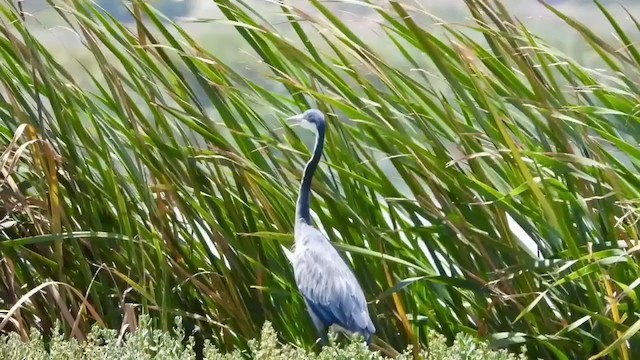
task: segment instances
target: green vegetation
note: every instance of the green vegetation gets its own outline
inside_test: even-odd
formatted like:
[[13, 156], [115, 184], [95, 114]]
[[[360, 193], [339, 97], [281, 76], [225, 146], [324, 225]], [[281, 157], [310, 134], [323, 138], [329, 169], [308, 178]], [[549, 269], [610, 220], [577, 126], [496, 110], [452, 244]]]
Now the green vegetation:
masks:
[[261, 66], [259, 84], [239, 72], [245, 64], [229, 63], [143, 2], [135, 2], [134, 13], [145, 19], [127, 27], [80, 0], [54, 2], [67, 28], [76, 33], [93, 58], [86, 71], [66, 68], [32, 32], [12, 6], [1, 4], [0, 71], [1, 205], [0, 328], [26, 340], [35, 328], [47, 338], [56, 320], [61, 320], [64, 337], [86, 341], [93, 326], [115, 329], [134, 327], [139, 315], [148, 314], [155, 330], [169, 332], [177, 315], [199, 350], [206, 340], [220, 352], [247, 351], [268, 320], [284, 343], [310, 351], [317, 336], [295, 287], [287, 255], [290, 248], [294, 199], [312, 135], [287, 127], [281, 119], [314, 106], [329, 114], [325, 158], [314, 180], [313, 215], [316, 223], [349, 260], [364, 289], [377, 330], [374, 349], [390, 356], [412, 345], [416, 352], [428, 347], [435, 331], [451, 341], [465, 333], [496, 347], [518, 352], [523, 345], [531, 357], [571, 359], [597, 355], [620, 360], [640, 357], [638, 294], [640, 264], [637, 259], [640, 205], [639, 49], [635, 45], [640, 26], [632, 17], [632, 31], [603, 7], [601, 11], [620, 43], [604, 39], [559, 11], [554, 14], [573, 28], [600, 59], [601, 68], [586, 67], [528, 31], [496, 1], [465, 0], [474, 23], [438, 25], [438, 33], [410, 16], [422, 12], [398, 1], [371, 1], [377, 31], [408, 66], [393, 65], [317, 0], [308, 0], [313, 12], [281, 5], [277, 27], [239, 0], [215, 0], [226, 20], [209, 26], [232, 26]]

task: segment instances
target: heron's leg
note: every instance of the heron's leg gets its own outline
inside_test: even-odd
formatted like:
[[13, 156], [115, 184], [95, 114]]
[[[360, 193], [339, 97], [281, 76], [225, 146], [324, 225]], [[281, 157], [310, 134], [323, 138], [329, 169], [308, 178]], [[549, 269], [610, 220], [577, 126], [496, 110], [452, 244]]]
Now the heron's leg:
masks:
[[322, 346], [326, 346], [328, 343], [328, 338], [327, 334], [326, 329], [321, 329], [323, 330], [319, 330], [320, 342]]
[[314, 342], [314, 346], [319, 346], [319, 348], [321, 348], [328, 345], [328, 338], [326, 334], [321, 331], [318, 331], [318, 337], [316, 341]]
[[323, 322], [320, 319], [315, 313], [309, 305], [305, 298], [305, 304], [306, 302], [308, 312], [316, 329], [319, 339], [321, 346], [324, 346], [328, 344], [327, 329]]

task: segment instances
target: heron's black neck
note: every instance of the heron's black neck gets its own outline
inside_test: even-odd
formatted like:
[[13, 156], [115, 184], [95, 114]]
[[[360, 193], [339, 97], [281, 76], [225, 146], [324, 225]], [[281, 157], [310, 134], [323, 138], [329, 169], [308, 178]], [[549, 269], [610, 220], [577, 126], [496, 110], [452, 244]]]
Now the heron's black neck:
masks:
[[323, 149], [325, 133], [325, 122], [317, 122], [317, 130], [315, 144], [312, 157], [307, 163], [304, 172], [300, 187], [299, 194], [296, 206], [296, 220], [302, 220], [307, 224], [311, 224], [310, 215], [310, 196], [312, 179], [321, 157]]

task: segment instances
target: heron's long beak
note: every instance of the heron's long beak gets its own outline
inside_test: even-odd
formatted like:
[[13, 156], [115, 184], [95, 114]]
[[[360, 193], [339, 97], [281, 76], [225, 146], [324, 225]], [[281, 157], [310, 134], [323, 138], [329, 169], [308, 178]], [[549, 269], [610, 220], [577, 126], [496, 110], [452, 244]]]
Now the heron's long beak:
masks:
[[299, 115], [292, 116], [286, 119], [286, 120], [289, 124], [293, 124], [299, 122], [303, 119], [304, 115], [302, 114], [297, 114]]

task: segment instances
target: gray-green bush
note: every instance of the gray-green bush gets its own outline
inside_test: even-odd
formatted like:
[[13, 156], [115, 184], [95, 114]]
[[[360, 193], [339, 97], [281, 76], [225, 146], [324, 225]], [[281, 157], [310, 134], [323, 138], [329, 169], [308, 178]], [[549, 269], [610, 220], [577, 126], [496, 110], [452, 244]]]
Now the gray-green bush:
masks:
[[[0, 337], [0, 358], [4, 360], [110, 360], [114, 359], [133, 360], [189, 360], [196, 359], [193, 338], [185, 335], [180, 318], [176, 318], [176, 325], [172, 333], [151, 329], [149, 316], [143, 315], [140, 320], [140, 326], [136, 331], [119, 336], [118, 331], [94, 327], [88, 335], [86, 341], [80, 343], [74, 339], [66, 340], [57, 327], [54, 331], [54, 335], [46, 347], [39, 332], [33, 330], [28, 341], [22, 341], [16, 333]], [[390, 359], [378, 353], [367, 350], [362, 342], [350, 341], [345, 345], [336, 344], [336, 334], [331, 333], [329, 344], [318, 352], [306, 351], [288, 344], [281, 344], [271, 324], [267, 321], [262, 328], [260, 339], [249, 341], [249, 350], [244, 353], [237, 351], [225, 354], [206, 342], [203, 352], [203, 360], [238, 360], [248, 358], [259, 360], [377, 360]], [[452, 346], [448, 346], [444, 337], [431, 331], [428, 337], [429, 350], [422, 350], [419, 358], [426, 360], [512, 360], [525, 359], [524, 355], [517, 357], [502, 350], [495, 351], [490, 349], [486, 343], [479, 342], [468, 335], [457, 336]], [[408, 360], [413, 358], [412, 351], [408, 350], [396, 356], [396, 360]]]

